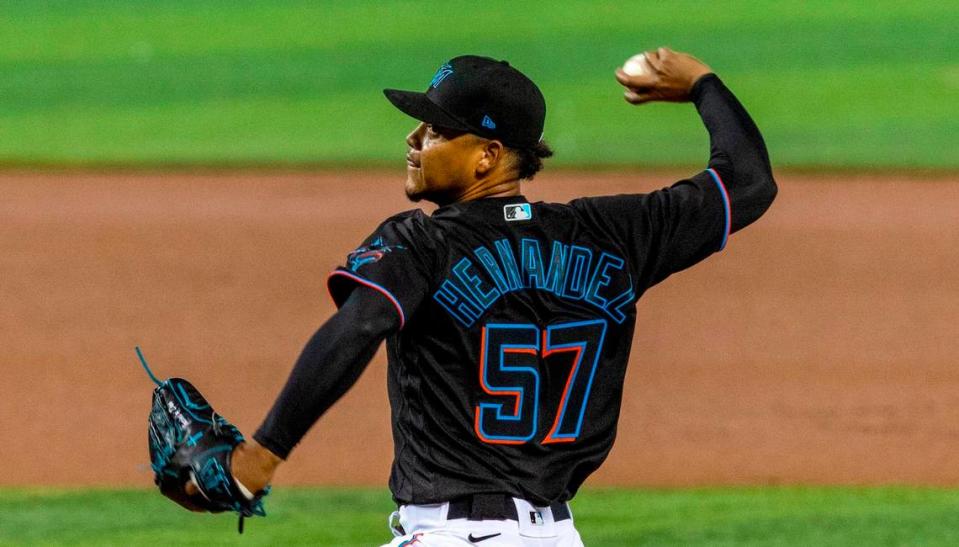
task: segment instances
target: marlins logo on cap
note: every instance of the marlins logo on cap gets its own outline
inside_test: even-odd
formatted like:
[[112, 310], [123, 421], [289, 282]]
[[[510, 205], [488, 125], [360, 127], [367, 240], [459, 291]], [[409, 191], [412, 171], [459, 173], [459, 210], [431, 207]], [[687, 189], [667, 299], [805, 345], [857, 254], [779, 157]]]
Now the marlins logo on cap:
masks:
[[439, 86], [440, 83], [453, 73], [453, 69], [451, 65], [447, 62], [440, 66], [440, 67], [436, 72], [431, 80], [430, 85], [431, 88], [435, 88]]

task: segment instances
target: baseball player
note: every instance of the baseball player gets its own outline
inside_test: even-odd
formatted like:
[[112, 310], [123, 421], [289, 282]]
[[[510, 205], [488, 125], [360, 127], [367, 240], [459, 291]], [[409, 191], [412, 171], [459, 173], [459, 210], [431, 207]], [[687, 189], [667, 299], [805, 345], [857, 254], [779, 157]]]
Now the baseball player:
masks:
[[356, 381], [384, 339], [388, 349], [388, 384], [395, 452], [389, 485], [398, 507], [391, 546], [582, 546], [569, 503], [585, 479], [603, 463], [614, 441], [638, 298], [651, 286], [723, 249], [730, 235], [755, 221], [769, 207], [777, 192], [762, 137], [742, 105], [709, 68], [692, 56], [662, 48], [646, 54], [651, 69], [635, 77], [617, 70], [616, 77], [632, 105], [653, 101], [693, 102], [710, 136], [711, 154], [706, 170], [653, 193], [581, 198], [565, 204], [530, 202], [520, 192], [552, 153], [542, 138], [547, 106], [534, 82], [504, 61], [464, 55], [440, 65], [425, 93], [387, 89], [384, 94], [396, 107], [419, 122], [408, 136], [406, 195], [413, 201], [427, 200], [440, 206], [431, 216], [416, 208], [387, 219], [329, 276], [328, 287], [339, 309], [308, 342], [275, 404], [253, 438], [235, 449], [230, 468], [244, 491], [260, 492], [307, 431]]

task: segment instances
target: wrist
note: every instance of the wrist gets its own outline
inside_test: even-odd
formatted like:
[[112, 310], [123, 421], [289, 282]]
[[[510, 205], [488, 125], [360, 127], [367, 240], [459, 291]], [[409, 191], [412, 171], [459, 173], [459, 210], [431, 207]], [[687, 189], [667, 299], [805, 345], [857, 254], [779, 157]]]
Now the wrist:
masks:
[[272, 474], [283, 461], [280, 457], [254, 439], [250, 439], [237, 447], [242, 448], [261, 470], [268, 471]]
[[275, 433], [267, 433], [271, 429], [266, 422], [247, 440], [253, 441], [284, 461], [287, 459], [290, 453], [289, 443], [278, 439], [276, 437], [285, 438], [285, 435]]
[[252, 439], [236, 446], [233, 452], [231, 463], [231, 471], [235, 480], [253, 493], [263, 490], [271, 481], [276, 469], [283, 460], [256, 441]]
[[708, 72], [696, 78], [691, 86], [689, 96], [691, 102], [698, 103], [701, 98], [705, 88], [710, 81], [718, 80], [718, 76], [712, 72]]

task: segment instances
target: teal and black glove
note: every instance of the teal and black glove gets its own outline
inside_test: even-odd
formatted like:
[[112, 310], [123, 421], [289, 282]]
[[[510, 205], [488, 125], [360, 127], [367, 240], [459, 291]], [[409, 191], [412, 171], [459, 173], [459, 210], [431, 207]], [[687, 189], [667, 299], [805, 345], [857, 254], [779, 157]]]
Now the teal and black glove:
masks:
[[[155, 482], [162, 494], [191, 511], [221, 512], [232, 511], [239, 513], [241, 533], [243, 518], [256, 515], [265, 516], [262, 501], [269, 489], [251, 494], [235, 480], [230, 471], [233, 449], [245, 439], [237, 428], [215, 412], [200, 392], [189, 382], [180, 378], [171, 378], [155, 387], [149, 421], [149, 445], [152, 468], [155, 474]], [[187, 488], [191, 482], [196, 488]]]

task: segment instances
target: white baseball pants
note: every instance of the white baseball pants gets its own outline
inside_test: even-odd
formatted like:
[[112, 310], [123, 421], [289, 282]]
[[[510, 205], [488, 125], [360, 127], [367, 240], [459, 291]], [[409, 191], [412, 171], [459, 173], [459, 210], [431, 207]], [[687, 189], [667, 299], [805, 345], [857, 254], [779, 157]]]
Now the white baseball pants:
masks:
[[555, 522], [550, 507], [535, 507], [524, 500], [513, 498], [519, 517], [519, 522], [511, 520], [489, 520], [475, 521], [464, 518], [446, 519], [449, 503], [430, 505], [406, 505], [399, 508], [399, 522], [406, 534], [396, 538], [384, 547], [584, 547], [572, 518]]

